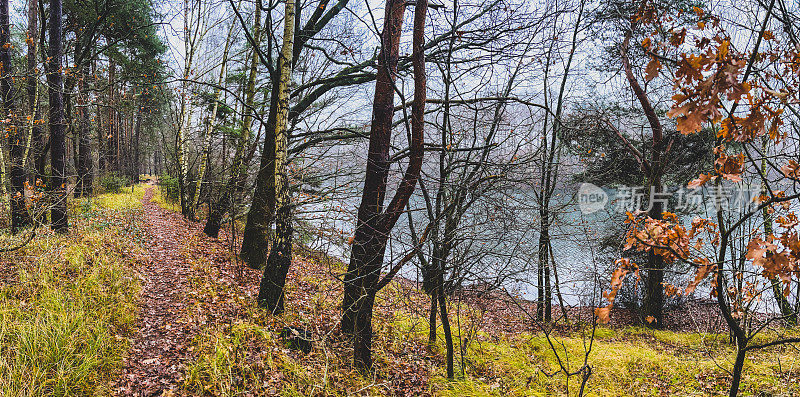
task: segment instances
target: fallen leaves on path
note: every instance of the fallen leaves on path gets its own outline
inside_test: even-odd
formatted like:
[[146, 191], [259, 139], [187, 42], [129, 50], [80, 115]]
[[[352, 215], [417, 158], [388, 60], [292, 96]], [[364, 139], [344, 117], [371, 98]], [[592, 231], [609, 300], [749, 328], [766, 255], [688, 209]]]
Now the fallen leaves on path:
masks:
[[[142, 200], [146, 222], [148, 241], [145, 246], [150, 254], [146, 264], [140, 271], [142, 278], [142, 290], [139, 299], [140, 310], [137, 330], [131, 342], [130, 354], [125, 361], [122, 372], [115, 385], [116, 394], [120, 396], [186, 395], [181, 389], [187, 363], [191, 358], [191, 342], [206, 326], [222, 318], [228, 321], [237, 315], [230, 312], [231, 307], [223, 305], [203, 305], [198, 303], [210, 297], [199, 296], [193, 285], [194, 271], [192, 265], [198, 261], [211, 260], [219, 263], [228, 261], [228, 256], [221, 242], [202, 235], [202, 226], [184, 219], [181, 215], [161, 208], [150, 200], [154, 194], [154, 188], [148, 188]], [[257, 274], [250, 275], [257, 278]]]

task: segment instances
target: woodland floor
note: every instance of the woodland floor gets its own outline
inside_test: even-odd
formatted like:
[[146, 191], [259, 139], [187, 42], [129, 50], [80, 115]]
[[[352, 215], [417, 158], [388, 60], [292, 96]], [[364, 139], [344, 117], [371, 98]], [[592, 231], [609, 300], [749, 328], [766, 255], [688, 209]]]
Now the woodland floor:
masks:
[[[351, 349], [337, 333], [342, 264], [315, 252], [297, 252], [287, 282], [286, 314], [272, 317], [254, 304], [260, 273], [237, 263], [224, 232], [219, 240], [202, 233], [202, 224], [185, 220], [178, 212], [167, 209], [155, 186], [146, 185], [141, 204], [144, 255], [136, 270], [140, 283], [137, 324], [127, 335], [129, 352], [110, 387], [115, 396], [221, 395], [225, 396], [320, 395], [569, 395], [575, 393], [575, 379], [570, 383], [557, 373], [557, 361], [546, 338], [537, 332], [528, 314], [536, 310], [531, 303], [494, 294], [465, 293], [453, 298], [450, 309], [456, 339], [456, 379], [450, 382], [443, 377], [444, 346], [441, 332], [433, 352], [426, 346], [428, 298], [413, 281], [398, 279], [382, 290], [376, 303], [373, 323], [375, 328], [374, 356], [377, 372], [368, 377], [360, 375], [350, 366]], [[626, 317], [620, 312], [615, 327], [598, 329], [590, 362], [594, 370], [587, 389], [590, 395], [703, 395], [723, 393], [729, 380], [726, 370], [732, 353], [725, 334], [707, 333], [712, 324], [694, 325], [695, 332], [651, 331], [622, 324]], [[785, 395], [800, 391], [800, 357], [791, 349], [776, 349], [751, 358], [742, 389], [745, 393]], [[572, 357], [571, 371], [580, 368], [587, 335], [568, 326], [554, 330], [559, 351]], [[277, 335], [286, 326], [301, 328], [313, 335], [313, 350], [308, 354], [289, 349]], [[570, 324], [579, 324], [589, 310], [570, 313]], [[693, 328], [675, 323], [675, 328]]]
[[[595, 396], [689, 396], [726, 394], [730, 381], [729, 369], [736, 350], [705, 304], [670, 313], [665, 323], [671, 330], [657, 331], [635, 326], [630, 313], [614, 311], [611, 325], [596, 328], [592, 342], [591, 309], [570, 309], [568, 321], [560, 321], [547, 337], [531, 319], [535, 304], [495, 292], [485, 294], [476, 289], [451, 295], [448, 304], [455, 348], [455, 379], [447, 379], [444, 368], [445, 346], [440, 325], [434, 347], [427, 346], [429, 298], [412, 280], [397, 278], [378, 293], [373, 314], [375, 371], [365, 376], [353, 369], [351, 344], [338, 333], [344, 263], [298, 244], [286, 283], [286, 313], [272, 316], [254, 303], [261, 274], [238, 263], [225, 232], [216, 240], [202, 233], [202, 223], [186, 221], [153, 185], [136, 185], [129, 190], [70, 201], [71, 231], [66, 235], [53, 234], [44, 227], [25, 248], [0, 256], [0, 396], [351, 396], [490, 396], [577, 395], [578, 379], [559, 372], [559, 362], [578, 372], [589, 348], [588, 364], [593, 369], [585, 392]], [[741, 390], [743, 395], [800, 395], [800, 351], [797, 346], [779, 346], [748, 355]], [[308, 354], [291, 348], [279, 335], [286, 326], [302, 329], [310, 336], [312, 347]], [[775, 328], [756, 341], [760, 343], [789, 334], [800, 335], [800, 329]], [[16, 237], [0, 234], [0, 246]], [[298, 242], [309, 238], [299, 231]]]
[[153, 396], [178, 394], [184, 379], [187, 361], [191, 359], [192, 342], [204, 328], [218, 322], [236, 318], [235, 308], [222, 305], [205, 306], [198, 313], [197, 294], [193, 289], [191, 274], [193, 270], [191, 264], [199, 258], [209, 259], [221, 269], [226, 282], [232, 286], [247, 285], [233, 281], [242, 277], [242, 272], [252, 273], [251, 277], [257, 278], [257, 271], [239, 266], [235, 275], [224, 245], [218, 240], [207, 237], [202, 232], [202, 225], [185, 219], [178, 213], [164, 209], [151, 200], [155, 191], [155, 187], [147, 187], [142, 202], [148, 241], [145, 248], [149, 254], [146, 264], [139, 269], [142, 281], [137, 329], [131, 342], [130, 355], [126, 358], [122, 372], [116, 386], [116, 394], [122, 396]]

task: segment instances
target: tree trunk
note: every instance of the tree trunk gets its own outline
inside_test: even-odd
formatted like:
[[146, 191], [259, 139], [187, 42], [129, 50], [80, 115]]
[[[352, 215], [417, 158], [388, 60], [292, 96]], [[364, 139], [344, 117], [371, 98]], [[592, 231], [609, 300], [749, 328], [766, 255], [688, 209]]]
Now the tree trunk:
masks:
[[[647, 186], [654, 197], [662, 192], [663, 160], [668, 155], [669, 145], [664, 139], [663, 128], [657, 115], [645, 92], [633, 74], [628, 55], [629, 44], [637, 21], [632, 21], [632, 26], [628, 31], [622, 44], [621, 58], [626, 78], [648, 121], [652, 134], [651, 155], [649, 160], [636, 153], [632, 153], [642, 166], [642, 170], [647, 178]], [[663, 297], [663, 275], [665, 263], [661, 256], [651, 252], [648, 255], [644, 309], [644, 313], [646, 317], [648, 327], [658, 329], [662, 328], [664, 298]], [[661, 219], [664, 208], [661, 201], [656, 200], [651, 205], [648, 216], [653, 219]]]
[[272, 222], [276, 204], [274, 177], [275, 169], [275, 138], [272, 132], [276, 129], [278, 101], [275, 90], [271, 93], [271, 101], [259, 170], [257, 174], [256, 184], [242, 237], [242, 244], [240, 255], [249, 267], [256, 269], [262, 268], [266, 262], [268, 250], [269, 233]]
[[[191, 113], [187, 92], [183, 96], [187, 96], [182, 103], [182, 118], [181, 127], [178, 132], [178, 136], [176, 142], [176, 156], [178, 172], [179, 198], [182, 216], [190, 216], [190, 206], [188, 202], [188, 191], [187, 187], [188, 181], [188, 160], [186, 150], [186, 140], [187, 130], [191, 124]], [[188, 84], [186, 90], [188, 91]]]
[[737, 397], [740, 383], [746, 356], [746, 342], [737, 342], [737, 352], [732, 374], [731, 385], [729, 391], [729, 397]]
[[278, 108], [275, 132], [275, 173], [273, 177], [275, 181], [277, 213], [276, 220], [276, 231], [270, 254], [267, 260], [259, 292], [259, 305], [277, 314], [284, 311], [284, 290], [285, 281], [292, 259], [292, 209], [291, 196], [288, 175], [288, 132], [287, 121], [289, 106], [289, 85], [291, 80], [295, 19], [295, 0], [286, 0], [285, 7], [283, 45], [279, 61], [280, 81], [277, 87]]
[[[207, 124], [207, 128], [205, 132], [199, 171], [195, 189], [196, 193], [192, 205], [192, 213], [195, 213], [199, 202], [200, 194], [202, 190], [202, 183], [205, 177], [209, 156], [210, 146], [212, 135], [216, 125], [216, 120], [219, 107], [219, 100], [221, 92], [221, 88], [224, 83], [224, 79], [226, 74], [226, 67], [233, 28], [233, 23], [227, 35], [217, 83], [218, 88], [215, 91], [213, 99], [214, 102], [211, 114], [208, 119]], [[212, 237], [218, 235], [219, 226], [216, 226], [216, 233]], [[217, 220], [215, 225], [219, 225], [219, 220]], [[211, 215], [211, 211], [209, 211], [209, 218]], [[208, 221], [205, 226], [208, 227]]]
[[63, 52], [62, 43], [62, 0], [50, 0], [50, 7], [48, 57], [49, 63], [47, 74], [49, 97], [49, 113], [51, 165], [52, 173], [50, 187], [52, 196], [51, 221], [51, 227], [55, 232], [64, 233], [68, 232], [67, 213], [67, 200], [66, 189], [67, 179], [65, 173], [65, 136], [62, 63]]
[[8, 191], [7, 180], [6, 158], [5, 149], [5, 145], [0, 144], [0, 196], [5, 196]]
[[0, 83], [0, 93], [2, 97], [5, 118], [12, 121], [7, 125], [11, 164], [10, 171], [10, 178], [11, 186], [10, 195], [12, 232], [16, 233], [19, 229], [30, 224], [31, 220], [26, 207], [25, 192], [25, 184], [28, 178], [24, 166], [24, 158], [25, 148], [24, 135], [15, 123], [18, 117], [16, 113], [14, 88], [12, 79], [11, 60], [11, 44], [9, 14], [9, 0], [0, 0], [0, 45], [0, 61], [2, 65]]
[[116, 84], [115, 78], [116, 70], [116, 62], [111, 58], [109, 62], [108, 77], [109, 89], [107, 102], [108, 112], [107, 125], [108, 129], [105, 141], [106, 141], [106, 154], [105, 159], [106, 167], [105, 172], [114, 172], [117, 168], [116, 147], [117, 143], [116, 142], [115, 103], [114, 88]]
[[563, 317], [565, 321], [569, 322], [568, 314], [560, 288], [560, 282], [559, 278], [553, 250], [551, 240], [549, 247], [548, 247], [552, 270], [554, 278], [554, 287], [557, 298], [559, 302], [559, 306]]
[[82, 75], [79, 84], [80, 114], [78, 140], [78, 177], [76, 191], [81, 197], [89, 197], [92, 193], [93, 177], [90, 132], [90, 120], [89, 116], [90, 110], [88, 81], [90, 74], [88, 62], [82, 69]]
[[[649, 328], [660, 329], [663, 323], [663, 317], [664, 295], [663, 290], [664, 262], [663, 257], [652, 252], [648, 252], [648, 265], [646, 273], [646, 282], [644, 308], [644, 314], [646, 317], [646, 323]], [[652, 219], [661, 219], [663, 211], [663, 206], [661, 202], [655, 201], [652, 205], [649, 215]], [[654, 181], [655, 185], [651, 188], [655, 195], [661, 193], [660, 178]]]
[[[269, 232], [272, 223], [276, 205], [275, 170], [276, 132], [278, 128], [286, 128], [278, 126], [278, 117], [280, 102], [277, 90], [271, 90], [270, 105], [259, 170], [257, 174], [256, 184], [242, 237], [242, 244], [240, 252], [241, 257], [249, 267], [257, 269], [264, 267], [267, 260]], [[244, 150], [249, 138], [252, 125], [252, 116], [255, 92], [254, 88], [259, 56], [255, 48], [253, 48], [252, 56], [246, 89], [245, 114], [242, 128], [247, 140], [242, 141], [240, 149]], [[260, 7], [262, 2], [258, 0], [256, 5], [254, 33], [253, 39], [255, 44], [260, 44], [262, 32]], [[273, 87], [278, 87], [284, 78], [280, 66], [275, 72], [276, 76], [271, 76]], [[243, 168], [241, 164], [237, 164], [235, 171], [241, 174]], [[244, 173], [238, 177], [244, 180]], [[243, 155], [234, 158], [242, 159]]]
[[435, 350], [435, 345], [437, 337], [437, 322], [436, 322], [438, 298], [434, 290], [430, 294], [431, 300], [429, 314], [429, 325], [428, 344], [428, 348], [432, 354]]
[[192, 112], [190, 100], [189, 85], [189, 78], [191, 77], [193, 60], [195, 46], [189, 43], [194, 43], [189, 36], [191, 32], [189, 24], [190, 16], [189, 0], [184, 0], [184, 57], [185, 55], [184, 65], [181, 98], [180, 116], [181, 118], [176, 141], [176, 157], [178, 173], [178, 178], [179, 198], [182, 216], [191, 217], [191, 205], [188, 200], [188, 163], [186, 143], [187, 132], [191, 128]]
[[439, 287], [437, 288], [438, 302], [443, 331], [445, 337], [446, 353], [446, 363], [447, 379], [454, 379], [454, 348], [451, 329], [450, 327], [445, 296], [443, 276], [441, 271], [438, 276], [439, 280]]
[[381, 50], [379, 55], [373, 106], [373, 113], [368, 152], [366, 178], [357, 217], [357, 225], [351, 253], [351, 260], [344, 278], [344, 293], [342, 306], [343, 316], [341, 323], [342, 331], [347, 334], [355, 334], [358, 309], [357, 304], [367, 299], [367, 291], [360, 287], [363, 281], [371, 273], [379, 273], [383, 258], [386, 239], [379, 228], [386, 192], [386, 181], [389, 170], [389, 146], [391, 135], [391, 124], [394, 112], [394, 86], [405, 3], [400, 0], [387, 0]]
[[140, 150], [141, 128], [144, 106], [140, 104], [137, 108], [136, 118], [134, 128], [131, 145], [133, 155], [131, 159], [131, 169], [132, 183], [136, 184], [139, 183], [139, 178], [141, 171], [141, 155]]
[[[97, 105], [95, 108], [95, 116], [96, 120], [94, 124], [96, 132], [98, 158], [97, 167], [97, 175], [99, 176], [106, 170], [105, 157], [105, 147], [104, 143], [105, 139], [105, 128], [102, 107]], [[91, 65], [91, 70], [92, 76], [97, 76], [97, 60], [93, 58]]]
[[39, 96], [39, 87], [37, 63], [39, 34], [38, 25], [39, 16], [37, 7], [38, 2], [29, 0], [27, 38], [26, 40], [28, 51], [26, 58], [27, 64], [27, 69], [26, 86], [28, 98], [28, 114], [31, 118], [30, 123], [30, 146], [31, 148], [30, 157], [34, 162], [35, 171], [34, 180], [34, 185], [38, 182], [43, 183], [46, 178], [45, 173], [44, 133], [41, 126], [38, 122], [41, 118], [40, 106], [38, 106]]
[[541, 228], [538, 249], [538, 270], [537, 278], [538, 282], [537, 295], [537, 319], [548, 323], [552, 321], [552, 292], [550, 279], [549, 256], [549, 245], [550, 241], [549, 230], [549, 211], [547, 207], [547, 203], [543, 202], [542, 205], [546, 207], [540, 213]]
[[[76, 127], [75, 122], [75, 112], [79, 111], [76, 107], [75, 101], [80, 99], [75, 96], [74, 90], [78, 83], [79, 76], [73, 72], [64, 74], [64, 89], [63, 93], [64, 111], [64, 122], [66, 126], [65, 138], [67, 143], [66, 147], [67, 149], [65, 156], [66, 160], [66, 174], [71, 175], [76, 174], [70, 171], [71, 169], [75, 170], [79, 170], [79, 156], [77, 156], [79, 140], [79, 132]], [[81, 182], [77, 179], [75, 193], [79, 193], [77, 190]], [[77, 115], [79, 120], [81, 115]]]
[[278, 209], [276, 224], [276, 232], [271, 251], [266, 264], [259, 289], [258, 302], [259, 306], [268, 310], [274, 314], [281, 314], [284, 310], [284, 288], [288, 271], [291, 265], [292, 257], [292, 235], [293, 231], [291, 221], [292, 214], [291, 203]]
[[394, 105], [394, 85], [405, 4], [403, 0], [387, 0], [381, 48], [379, 55], [366, 175], [361, 204], [359, 208], [351, 258], [345, 278], [345, 292], [342, 305], [343, 313], [341, 325], [343, 332], [354, 334], [354, 366], [363, 372], [371, 369], [372, 312], [388, 236], [405, 208], [415, 188], [421, 169], [424, 150], [424, 114], [426, 86], [423, 48], [425, 19], [427, 12], [427, 0], [417, 0], [415, 7], [412, 59], [414, 76], [414, 98], [412, 106], [411, 135], [408, 165], [394, 196], [384, 211], [383, 205], [387, 187], [386, 182], [390, 166], [389, 153]]
[[227, 202], [229, 199], [227, 194], [228, 190], [226, 189], [221, 193], [219, 198], [212, 203], [209, 211], [209, 215], [204, 226], [203, 230], [205, 234], [211, 237], [217, 238], [219, 234], [219, 230], [221, 229], [222, 219], [224, 215], [228, 210], [229, 206]]

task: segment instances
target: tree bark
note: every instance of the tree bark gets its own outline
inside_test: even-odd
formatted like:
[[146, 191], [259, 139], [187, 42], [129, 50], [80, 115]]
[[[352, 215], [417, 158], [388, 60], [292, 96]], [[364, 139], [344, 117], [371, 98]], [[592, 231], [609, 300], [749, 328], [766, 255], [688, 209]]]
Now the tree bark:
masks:
[[431, 302], [429, 312], [429, 324], [428, 345], [429, 351], [434, 353], [437, 336], [437, 323], [436, 319], [437, 313], [437, 308], [438, 298], [435, 291], [430, 291]]
[[35, 172], [34, 179], [34, 184], [40, 184], [44, 182], [46, 178], [45, 174], [44, 139], [44, 133], [39, 121], [41, 118], [41, 111], [38, 105], [39, 97], [39, 82], [38, 80], [39, 72], [37, 64], [39, 33], [38, 26], [39, 16], [37, 7], [38, 2], [30, 0], [28, 11], [28, 25], [26, 42], [28, 51], [26, 57], [27, 67], [26, 86], [28, 98], [28, 115], [30, 118], [30, 144], [31, 150], [29, 156], [34, 162]]
[[139, 103], [137, 110], [132, 139], [131, 143], [131, 147], [133, 154], [131, 158], [131, 180], [133, 184], [139, 183], [139, 177], [141, 172], [140, 145], [142, 119], [144, 111], [144, 105]]
[[442, 272], [440, 272], [438, 276], [439, 280], [438, 279], [439, 286], [437, 289], [438, 295], [438, 305], [440, 309], [440, 316], [445, 339], [446, 353], [446, 371], [448, 379], [454, 379], [454, 347], [447, 309], [445, 294], [444, 281]]
[[292, 209], [291, 196], [288, 175], [288, 134], [289, 86], [291, 79], [295, 21], [295, 0], [286, 0], [285, 7], [283, 45], [279, 60], [280, 80], [276, 92], [278, 100], [278, 109], [274, 135], [275, 139], [275, 172], [273, 176], [276, 192], [277, 215], [276, 220], [276, 231], [272, 244], [272, 249], [266, 263], [259, 293], [259, 305], [276, 314], [282, 313], [284, 309], [284, 287], [287, 274], [291, 264], [292, 256]]
[[[626, 78], [648, 121], [652, 134], [651, 155], [649, 160], [641, 157], [636, 158], [642, 165], [642, 170], [647, 177], [646, 187], [654, 196], [662, 192], [662, 179], [664, 168], [663, 161], [666, 157], [670, 145], [665, 141], [661, 123], [644, 90], [639, 84], [632, 71], [628, 54], [629, 44], [637, 21], [631, 21], [631, 27], [627, 33], [622, 44], [621, 59]], [[647, 327], [658, 329], [662, 328], [664, 299], [663, 295], [663, 274], [665, 265], [662, 257], [649, 251], [646, 272], [646, 280], [644, 310], [644, 315], [652, 321], [647, 321]], [[653, 219], [662, 219], [663, 206], [660, 201], [656, 201], [650, 206], [649, 216]], [[636, 153], [631, 154], [636, 157]]]
[[8, 121], [3, 123], [7, 125], [11, 161], [10, 176], [11, 187], [10, 194], [12, 232], [16, 233], [19, 229], [30, 224], [31, 220], [26, 207], [25, 192], [25, 185], [28, 178], [24, 166], [24, 158], [25, 148], [24, 135], [15, 123], [19, 116], [16, 114], [15, 95], [12, 78], [10, 25], [9, 20], [9, 0], [0, 0], [0, 45], [0, 61], [2, 65], [0, 83], [0, 92], [2, 96], [4, 116]]
[[116, 147], [117, 143], [116, 134], [115, 103], [115, 92], [114, 88], [116, 84], [115, 78], [116, 70], [116, 62], [111, 58], [109, 61], [108, 76], [109, 91], [107, 101], [108, 110], [107, 125], [108, 129], [105, 141], [106, 143], [106, 154], [105, 156], [106, 172], [112, 172], [117, 170], [118, 160], [116, 156]]
[[407, 204], [415, 188], [420, 173], [424, 149], [424, 110], [426, 94], [426, 86], [423, 49], [425, 19], [427, 12], [427, 0], [417, 0], [415, 7], [412, 59], [414, 75], [414, 100], [412, 106], [412, 131], [408, 166], [391, 202], [383, 209], [390, 163], [389, 155], [392, 121], [394, 110], [394, 85], [398, 59], [400, 37], [406, 2], [400, 0], [387, 0], [381, 48], [378, 60], [378, 67], [365, 183], [358, 215], [350, 262], [345, 278], [345, 290], [342, 306], [343, 314], [341, 323], [343, 332], [354, 335], [354, 366], [363, 371], [371, 369], [372, 313], [388, 236]]
[[[195, 213], [199, 202], [200, 195], [202, 188], [202, 183], [205, 177], [209, 155], [211, 138], [216, 125], [217, 114], [219, 107], [219, 100], [226, 73], [226, 68], [231, 38], [234, 24], [233, 23], [227, 35], [217, 83], [218, 88], [216, 89], [213, 98], [213, 102], [212, 111], [207, 122], [207, 127], [205, 132], [199, 171], [195, 189], [196, 193], [192, 205], [192, 213]], [[217, 221], [216, 233], [218, 236], [219, 226], [219, 221]], [[209, 218], [211, 215], [211, 211], [209, 211]], [[208, 227], [208, 221], [205, 226]]]
[[729, 397], [737, 397], [740, 383], [746, 356], [746, 342], [744, 343], [737, 343], [737, 352], [732, 374], [731, 385], [729, 391]]
[[[272, 90], [270, 98], [270, 104], [265, 137], [261, 155], [260, 166], [257, 175], [256, 184], [242, 237], [242, 244], [240, 252], [241, 257], [249, 267], [259, 269], [265, 266], [269, 250], [269, 233], [276, 207], [275, 172], [276, 167], [275, 163], [276, 137], [275, 133], [278, 127], [279, 97], [277, 90]], [[247, 133], [248, 141], [252, 122], [252, 114], [255, 91], [254, 87], [259, 55], [256, 48], [253, 48], [250, 70], [246, 91], [245, 118], [243, 124], [243, 130]], [[261, 14], [260, 9], [261, 1], [257, 0], [253, 40], [255, 44], [260, 44], [262, 33], [260, 18]], [[282, 79], [282, 68], [279, 67], [271, 77], [273, 87], [278, 87]], [[247, 142], [242, 142], [243, 150]]]
[[549, 208], [543, 201], [542, 205], [544, 206], [540, 213], [541, 228], [539, 241], [537, 282], [538, 280], [537, 291], [537, 320], [549, 323], [552, 319], [552, 292], [550, 283], [549, 254], [549, 244], [550, 240], [549, 231]]
[[66, 189], [67, 179], [65, 173], [65, 136], [62, 65], [63, 50], [62, 35], [62, 0], [51, 0], [50, 4], [48, 57], [49, 63], [47, 74], [49, 97], [49, 114], [51, 163], [52, 173], [50, 185], [52, 200], [51, 207], [51, 227], [55, 232], [64, 233], [68, 232], [67, 213], [67, 200]]
[[193, 41], [190, 36], [191, 32], [189, 24], [190, 16], [189, 0], [184, 0], [184, 57], [185, 55], [184, 65], [181, 98], [180, 116], [181, 118], [176, 141], [176, 156], [178, 175], [179, 198], [182, 216], [192, 218], [191, 210], [191, 206], [188, 195], [188, 160], [186, 150], [186, 138], [188, 129], [191, 128], [192, 113], [191, 104], [189, 100], [189, 78], [191, 77], [193, 60], [194, 53], [196, 49]]
[[82, 74], [79, 81], [79, 93], [80, 105], [79, 112], [80, 116], [78, 132], [78, 177], [76, 190], [77, 194], [83, 197], [89, 197], [92, 193], [93, 177], [90, 132], [90, 121], [89, 114], [90, 112], [88, 80], [90, 75], [89, 65], [87, 62], [82, 68]]
[[356, 304], [360, 296], [366, 297], [366, 291], [359, 287], [367, 275], [363, 274], [365, 269], [373, 270], [377, 266], [379, 271], [382, 263], [387, 236], [381, 236], [379, 226], [384, 204], [386, 189], [386, 181], [389, 170], [389, 145], [391, 134], [391, 123], [394, 112], [394, 85], [399, 49], [399, 43], [403, 17], [405, 10], [405, 2], [398, 0], [387, 0], [381, 50], [379, 55], [373, 106], [373, 121], [371, 126], [365, 183], [357, 217], [357, 225], [351, 253], [351, 260], [344, 278], [344, 293], [342, 306], [343, 316], [341, 323], [342, 331], [348, 334], [354, 334], [357, 311]]
[[[652, 252], [648, 252], [648, 263], [646, 277], [646, 283], [644, 307], [644, 313], [648, 320], [646, 323], [649, 328], [660, 329], [663, 323], [663, 317], [664, 295], [663, 291], [664, 263], [663, 257]], [[663, 205], [659, 202], [654, 202], [648, 216], [653, 219], [661, 219], [663, 209]], [[660, 178], [652, 185], [655, 194], [661, 193]]]

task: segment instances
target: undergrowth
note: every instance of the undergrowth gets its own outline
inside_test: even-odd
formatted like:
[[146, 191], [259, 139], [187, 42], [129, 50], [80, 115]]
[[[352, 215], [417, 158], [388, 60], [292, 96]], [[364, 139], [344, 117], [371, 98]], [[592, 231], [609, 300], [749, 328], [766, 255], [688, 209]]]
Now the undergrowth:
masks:
[[173, 199], [163, 192], [160, 186], [153, 186], [154, 194], [151, 201], [155, 203], [160, 207], [167, 210], [180, 213], [181, 209], [179, 201]]
[[135, 266], [142, 252], [141, 198], [142, 189], [129, 193], [106, 194], [90, 199], [80, 199], [70, 203], [70, 233], [66, 235], [53, 234], [43, 226], [37, 230], [38, 236], [21, 250], [1, 255], [2, 273], [0, 281], [0, 396], [61, 396], [110, 394], [109, 381], [114, 378], [128, 349], [128, 339], [134, 325], [136, 307], [135, 300], [139, 287]]
[[[576, 395], [580, 385], [578, 375], [567, 380], [558, 370], [558, 360], [544, 335], [536, 332], [507, 333], [480, 326], [481, 316], [469, 314], [472, 308], [451, 303], [450, 311], [455, 343], [455, 380], [446, 380], [444, 368], [444, 339], [440, 327], [434, 352], [430, 353], [426, 347], [428, 330], [426, 317], [407, 311], [405, 301], [418, 308], [427, 298], [421, 292], [394, 283], [381, 292], [374, 321], [375, 335], [373, 344], [377, 373], [363, 376], [352, 369], [350, 345], [336, 333], [340, 292], [331, 272], [319, 271], [309, 258], [297, 257], [287, 287], [287, 313], [280, 316], [272, 316], [257, 308], [252, 300], [241, 302], [248, 314], [234, 323], [207, 328], [194, 342], [196, 360], [190, 365], [185, 386], [192, 392], [219, 396], [267, 395], [384, 395], [501, 396]], [[588, 396], [710, 395], [727, 394], [734, 351], [727, 334], [656, 331], [633, 327], [618, 329], [597, 328], [588, 362], [593, 369], [585, 390]], [[800, 356], [794, 348], [786, 346], [752, 354], [747, 362], [740, 390], [740, 395], [795, 395], [800, 392]], [[587, 335], [580, 331], [562, 331], [553, 335], [553, 344], [572, 371], [579, 369], [591, 335], [590, 327]], [[289, 349], [277, 334], [286, 324], [312, 331], [315, 347], [308, 355]], [[197, 283], [210, 292], [219, 278], [209, 274]], [[478, 330], [469, 338], [463, 338], [469, 329]], [[462, 326], [460, 338], [458, 324]]]
[[[219, 396], [391, 395], [496, 396], [576, 395], [580, 382], [579, 377], [565, 378], [558, 370], [558, 359], [543, 334], [534, 332], [503, 332], [481, 324], [485, 320], [479, 310], [465, 303], [451, 302], [450, 309], [455, 345], [455, 380], [446, 380], [444, 368], [444, 339], [440, 329], [433, 352], [427, 349], [428, 325], [423, 313], [429, 298], [416, 289], [394, 282], [379, 294], [374, 321], [375, 332], [374, 355], [377, 372], [364, 376], [352, 369], [350, 344], [337, 334], [341, 282], [333, 276], [343, 270], [340, 263], [322, 263], [330, 260], [316, 255], [296, 256], [287, 286], [287, 312], [280, 316], [273, 316], [256, 307], [253, 297], [236, 289], [230, 279], [226, 281], [213, 262], [192, 257], [192, 310], [202, 313], [204, 307], [232, 306], [240, 308], [238, 317], [206, 327], [193, 342], [194, 361], [188, 364], [184, 387], [188, 393]], [[592, 369], [585, 395], [601, 396], [694, 395], [718, 395], [727, 393], [734, 351], [727, 334], [657, 331], [631, 327], [618, 329], [602, 327], [597, 329], [588, 362]], [[800, 393], [800, 356], [790, 345], [752, 353], [747, 361], [740, 390], [742, 395], [795, 395]], [[559, 331], [552, 336], [561, 360], [567, 360], [571, 370], [579, 369], [591, 336], [583, 331]], [[290, 349], [278, 335], [285, 325], [309, 330], [314, 336], [313, 350], [307, 355]], [[153, 200], [165, 209], [177, 210], [160, 193]], [[122, 212], [126, 209], [126, 200], [110, 199]], [[143, 188], [135, 190], [135, 197], [142, 197]], [[255, 290], [257, 283], [243, 287]], [[102, 195], [95, 200], [104, 204]]]

